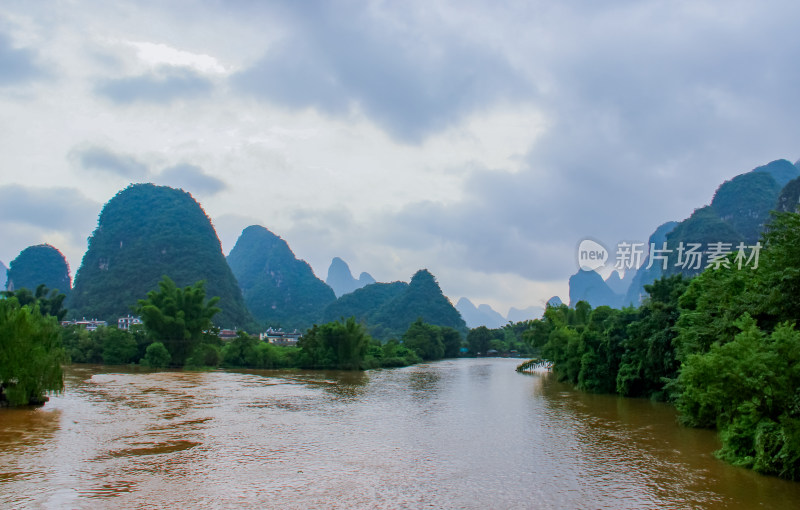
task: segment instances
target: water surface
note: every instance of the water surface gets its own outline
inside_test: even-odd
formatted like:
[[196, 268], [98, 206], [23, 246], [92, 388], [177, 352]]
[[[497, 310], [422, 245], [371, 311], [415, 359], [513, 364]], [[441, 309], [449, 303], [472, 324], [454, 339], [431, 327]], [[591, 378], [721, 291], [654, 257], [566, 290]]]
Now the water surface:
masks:
[[39, 409], [0, 409], [0, 507], [81, 508], [217, 507], [312, 508], [800, 508], [800, 485], [729, 466], [711, 455], [719, 445], [713, 432], [679, 427], [672, 407], [650, 401], [576, 392], [547, 373], [519, 374], [513, 370], [518, 360], [462, 359], [366, 373], [294, 371], [145, 372], [133, 368], [79, 365], [66, 368], [66, 390]]

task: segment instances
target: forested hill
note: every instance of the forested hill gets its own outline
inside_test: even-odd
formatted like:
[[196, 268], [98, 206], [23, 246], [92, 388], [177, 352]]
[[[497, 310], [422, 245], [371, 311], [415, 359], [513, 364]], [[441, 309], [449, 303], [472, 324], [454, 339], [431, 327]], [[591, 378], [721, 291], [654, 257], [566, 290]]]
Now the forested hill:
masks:
[[[799, 172], [797, 166], [782, 158], [737, 176], [721, 184], [716, 191], [710, 204], [697, 209], [686, 219], [676, 224], [670, 231], [665, 233], [663, 224], [653, 236], [661, 238], [665, 235], [668, 250], [672, 250], [666, 271], [662, 271], [658, 263], [647, 270], [647, 262], [640, 268], [623, 303], [638, 305], [638, 298], [644, 293], [643, 286], [651, 283], [663, 275], [682, 274], [688, 276], [699, 274], [704, 267], [696, 268], [676, 265], [679, 244], [700, 243], [705, 251], [710, 243], [729, 243], [733, 248], [742, 242], [749, 246], [757, 242], [772, 211], [777, 209], [792, 210], [800, 195]], [[662, 246], [657, 241], [657, 249]]]
[[227, 260], [242, 289], [245, 301], [250, 311], [257, 320], [268, 326], [281, 327], [286, 330], [307, 328], [319, 320], [325, 307], [336, 299], [333, 291], [327, 284], [316, 277], [311, 267], [303, 260], [297, 259], [285, 240], [261, 226], [253, 225], [244, 229]]
[[366, 286], [342, 297], [327, 307], [323, 316], [324, 320], [335, 320], [342, 317], [355, 316], [357, 320], [365, 322], [371, 335], [382, 340], [400, 337], [416, 319], [421, 318], [428, 324], [450, 327], [464, 333], [468, 330], [460, 314], [441, 290], [434, 276], [428, 271], [424, 269], [417, 272], [412, 278], [410, 284], [400, 282], [390, 283], [377, 283]]
[[67, 305], [73, 317], [94, 317], [115, 323], [117, 317], [131, 312], [133, 306], [151, 290], [156, 289], [161, 276], [167, 275], [179, 286], [191, 285], [200, 280], [206, 281], [207, 296], [220, 296], [219, 306], [222, 310], [215, 318], [215, 323], [222, 327], [248, 327], [252, 321], [235, 278], [225, 260], [218, 237], [208, 217], [191, 195], [185, 191], [151, 184], [135, 184], [117, 193], [104, 207], [100, 215], [97, 228], [89, 239], [89, 245], [75, 278], [75, 285]]
[[[17, 290], [25, 287], [33, 292], [39, 285], [44, 284], [50, 289], [56, 289], [66, 295], [70, 295], [71, 281], [68, 264], [62, 253], [54, 247], [48, 244], [42, 244], [25, 248], [10, 264], [7, 274], [7, 280], [4, 287], [10, 290]], [[6, 275], [4, 270], [3, 278], [5, 281]]]

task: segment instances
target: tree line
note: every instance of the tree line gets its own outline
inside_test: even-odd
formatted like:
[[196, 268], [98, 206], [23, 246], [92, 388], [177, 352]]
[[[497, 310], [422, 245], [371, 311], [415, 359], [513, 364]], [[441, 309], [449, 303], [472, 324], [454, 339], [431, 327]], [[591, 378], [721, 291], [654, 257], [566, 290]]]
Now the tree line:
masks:
[[65, 296], [42, 285], [33, 292], [25, 288], [3, 293], [0, 312], [0, 405], [15, 405], [43, 403], [47, 392], [57, 392], [63, 388], [61, 365], [65, 363], [134, 364], [152, 368], [205, 368], [224, 367], [333, 369], [356, 370], [385, 367], [399, 367], [417, 363], [468, 354], [484, 354], [493, 347], [502, 352], [516, 347], [524, 352], [527, 348], [520, 335], [526, 326], [494, 330], [479, 327], [465, 338], [457, 329], [429, 324], [419, 317], [400, 337], [383, 342], [370, 336], [365, 325], [352, 317], [312, 326], [302, 337], [296, 346], [276, 346], [240, 330], [233, 340], [222, 342], [211, 319], [220, 311], [217, 296], [207, 300], [204, 282], [181, 288], [166, 276], [132, 310], [144, 321], [126, 330], [111, 326], [90, 331], [79, 326], [60, 327], [59, 322], [67, 312], [63, 306]]

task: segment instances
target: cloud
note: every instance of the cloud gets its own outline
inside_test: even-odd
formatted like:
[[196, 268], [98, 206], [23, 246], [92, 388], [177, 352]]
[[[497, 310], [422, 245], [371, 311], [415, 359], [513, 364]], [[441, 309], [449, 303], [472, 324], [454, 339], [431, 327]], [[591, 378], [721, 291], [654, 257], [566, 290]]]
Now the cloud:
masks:
[[35, 227], [52, 228], [60, 229], [69, 228], [76, 223], [84, 223], [89, 218], [96, 219], [99, 209], [99, 204], [87, 198], [79, 191], [73, 188], [40, 188], [30, 187], [14, 184], [0, 186], [0, 217], [3, 222], [13, 222]]
[[224, 181], [211, 175], [206, 174], [201, 167], [185, 163], [163, 169], [156, 179], [161, 183], [169, 186], [182, 188], [188, 191], [208, 195], [212, 195], [224, 190], [227, 186]]
[[140, 102], [162, 104], [167, 104], [177, 100], [209, 94], [213, 87], [212, 82], [207, 78], [189, 69], [173, 68], [162, 68], [159, 72], [116, 79], [104, 80], [95, 87], [95, 92], [116, 103], [125, 105]]
[[245, 228], [251, 225], [261, 225], [263, 222], [254, 217], [243, 215], [230, 213], [219, 216], [213, 218], [212, 222], [222, 246], [224, 254], [228, 254], [231, 251], [242, 232]]
[[43, 77], [47, 74], [40, 68], [37, 62], [37, 56], [35, 52], [26, 48], [15, 48], [7, 35], [0, 33], [0, 87], [24, 84]]
[[42, 188], [10, 184], [0, 186], [0, 237], [3, 241], [0, 245], [0, 258], [7, 262], [14, 259], [19, 252], [28, 246], [47, 242], [60, 249], [67, 257], [73, 270], [77, 267], [76, 263], [86, 249], [86, 240], [96, 224], [101, 205], [88, 198], [77, 189], [64, 187]]
[[76, 158], [82, 168], [95, 171], [106, 172], [120, 176], [133, 181], [143, 180], [148, 174], [148, 166], [129, 155], [118, 154], [100, 146], [85, 146], [85, 147], [72, 150], [72, 157]]
[[261, 60], [233, 77], [233, 83], [241, 91], [280, 105], [299, 109], [311, 107], [332, 115], [347, 115], [354, 109], [361, 111], [395, 138], [405, 142], [416, 142], [459, 121], [470, 113], [504, 99], [518, 99], [530, 93], [530, 86], [501, 53], [468, 38], [456, 30], [448, 31], [439, 18], [429, 19], [404, 5], [396, 12], [374, 12], [359, 5], [295, 2], [282, 11], [291, 30], [284, 40], [270, 48]]

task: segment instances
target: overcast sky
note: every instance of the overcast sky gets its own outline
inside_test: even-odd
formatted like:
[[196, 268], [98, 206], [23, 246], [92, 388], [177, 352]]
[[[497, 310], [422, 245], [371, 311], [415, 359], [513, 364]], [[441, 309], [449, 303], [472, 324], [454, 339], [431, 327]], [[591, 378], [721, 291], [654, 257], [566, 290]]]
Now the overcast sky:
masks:
[[610, 246], [621, 240], [645, 240], [661, 222], [683, 219], [709, 201], [720, 182], [778, 158], [800, 158], [800, 3], [793, 1], [661, 1], [381, 2], [139, 1], [3, 1], [0, 18], [0, 260], [7, 264], [27, 245], [49, 242], [66, 254], [74, 277], [103, 203], [131, 182], [156, 182], [190, 190], [214, 222], [227, 255], [244, 226], [260, 224], [286, 239], [297, 256], [308, 261], [322, 280], [334, 255], [342, 257], [356, 274], [366, 270], [379, 281], [408, 280], [418, 268], [429, 268], [453, 303], [462, 295], [506, 313], [510, 306], [541, 305], [555, 293], [567, 299], [567, 278], [578, 269], [574, 253], [580, 240], [589, 236]]

